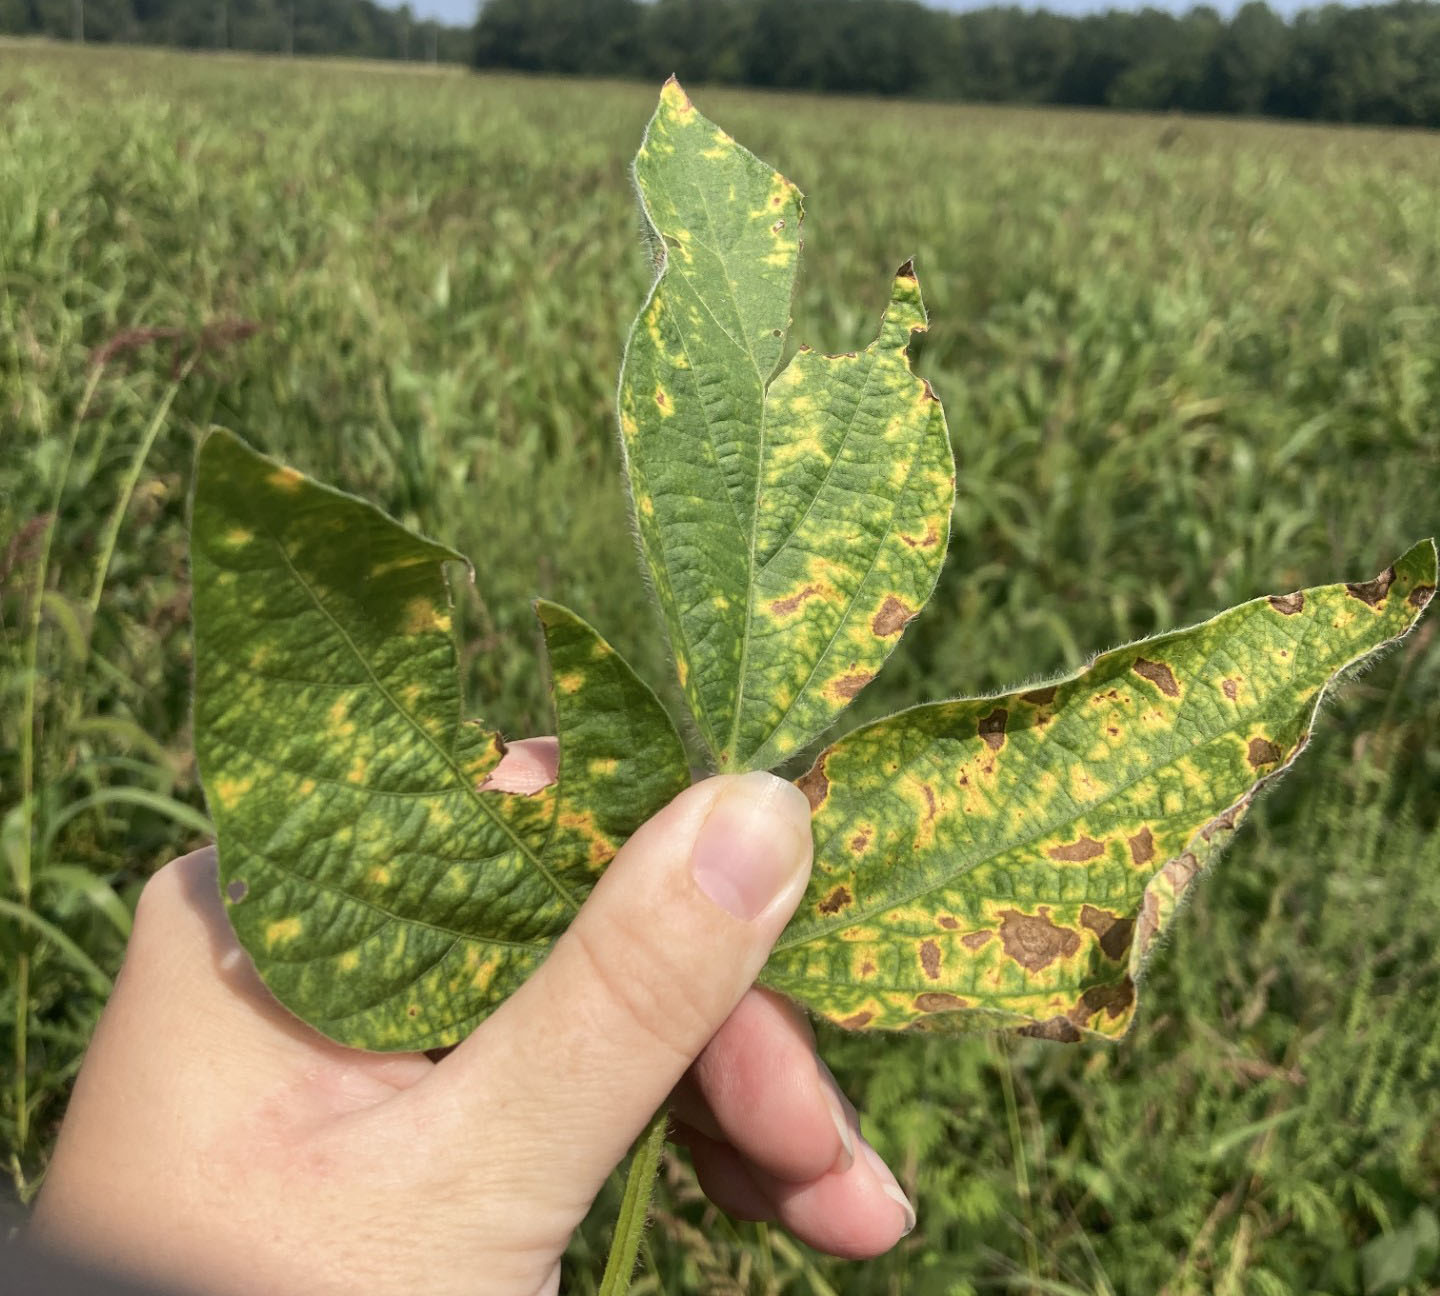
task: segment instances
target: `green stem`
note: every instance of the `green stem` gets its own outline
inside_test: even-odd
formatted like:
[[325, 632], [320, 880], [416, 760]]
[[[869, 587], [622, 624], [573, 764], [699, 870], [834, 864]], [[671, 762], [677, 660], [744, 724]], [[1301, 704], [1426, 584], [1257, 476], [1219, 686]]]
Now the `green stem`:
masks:
[[132, 500], [143, 467], [165, 422], [176, 395], [195, 362], [192, 358], [170, 383], [145, 432], [128, 468], [106, 528], [99, 550], [99, 559], [88, 604], [91, 632], [96, 617], [121, 527]]
[[1017, 1190], [1022, 1210], [1022, 1223], [1028, 1276], [1032, 1283], [1039, 1281], [1040, 1268], [1026, 1155], [1014, 1085], [1008, 1039], [1002, 1034], [996, 1034], [995, 1044], [999, 1059], [998, 1067], [1007, 1116]]
[[[36, 724], [39, 644], [45, 588], [48, 578], [50, 556], [64, 490], [82, 424], [99, 383], [102, 370], [93, 368], [70, 430], [69, 441], [52, 489], [49, 516], [36, 565], [27, 629], [24, 691], [20, 729], [21, 799], [21, 834], [15, 872], [16, 903], [20, 909], [29, 910], [32, 886], [37, 759]], [[16, 1130], [16, 1158], [22, 1162], [29, 1139], [28, 1050], [30, 957], [23, 940], [16, 961], [16, 1008], [14, 1024], [14, 1050], [15, 1070], [13, 1084]]]
[[649, 1212], [649, 1207], [658, 1173], [669, 1113], [662, 1107], [647, 1127], [635, 1147], [627, 1177], [623, 1198], [598, 1296], [623, 1296], [629, 1289]]

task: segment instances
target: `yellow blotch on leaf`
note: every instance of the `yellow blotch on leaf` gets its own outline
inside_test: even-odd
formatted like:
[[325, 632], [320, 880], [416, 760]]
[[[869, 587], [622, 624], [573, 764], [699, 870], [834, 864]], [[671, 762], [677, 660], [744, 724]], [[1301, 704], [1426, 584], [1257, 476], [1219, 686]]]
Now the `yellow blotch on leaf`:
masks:
[[363, 757], [357, 755], [354, 759], [350, 768], [347, 772], [345, 777], [347, 781], [353, 784], [362, 784], [365, 780], [368, 767], [367, 763]]
[[331, 706], [327, 714], [328, 721], [334, 733], [339, 736], [346, 737], [353, 735], [356, 731], [356, 726], [349, 718], [349, 699], [341, 697]]
[[664, 84], [661, 94], [661, 101], [666, 107], [679, 116], [686, 116], [694, 112], [693, 105], [687, 95], [673, 77]]
[[567, 695], [573, 695], [579, 691], [584, 682], [582, 674], [578, 672], [568, 672], [556, 677], [555, 686], [558, 691]]
[[266, 948], [270, 949], [278, 944], [292, 941], [302, 933], [303, 925], [299, 917], [294, 916], [269, 922], [265, 928], [264, 937]]
[[449, 615], [439, 610], [432, 601], [423, 597], [418, 597], [409, 601], [406, 606], [403, 629], [406, 634], [416, 634], [432, 631], [448, 632], [451, 627], [451, 619]]
[[227, 531], [224, 538], [227, 544], [234, 546], [241, 546], [249, 543], [254, 538], [254, 534], [251, 530], [241, 527], [234, 527]]
[[618, 760], [614, 758], [594, 758], [588, 762], [588, 772], [593, 776], [609, 776], [614, 774], [618, 768]]
[[355, 970], [360, 961], [358, 952], [350, 950], [342, 954], [337, 961], [338, 969], [343, 972], [349, 972]]
[[226, 810], [231, 810], [238, 804], [239, 800], [253, 789], [255, 782], [253, 775], [243, 777], [222, 777], [217, 779], [213, 789], [215, 798], [221, 807]]

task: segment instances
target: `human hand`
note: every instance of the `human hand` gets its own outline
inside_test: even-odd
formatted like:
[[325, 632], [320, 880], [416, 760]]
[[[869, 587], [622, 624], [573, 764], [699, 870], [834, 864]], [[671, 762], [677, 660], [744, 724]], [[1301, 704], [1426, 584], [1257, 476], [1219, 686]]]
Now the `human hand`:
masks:
[[[704, 1189], [719, 1207], [744, 1219], [776, 1219], [811, 1246], [845, 1257], [868, 1258], [893, 1246], [915, 1218], [893, 1178], [857, 1131], [855, 1115], [815, 1056], [813, 1035], [798, 1010], [751, 985], [804, 890], [812, 859], [808, 806], [794, 786], [761, 773], [713, 778], [688, 789], [641, 828], [616, 857], [566, 933], [530, 980], [437, 1065], [423, 1054], [370, 1054], [335, 1045], [290, 1015], [266, 990], [235, 939], [218, 895], [214, 850], [200, 851], [164, 867], [144, 889], [125, 963], [80, 1075], [30, 1230], [37, 1240], [131, 1273], [212, 1293], [486, 1293], [556, 1292], [563, 1249], [603, 1183], [659, 1107], [668, 1101]], [[512, 744], [491, 785], [520, 794], [554, 780], [557, 754], [553, 738]]]

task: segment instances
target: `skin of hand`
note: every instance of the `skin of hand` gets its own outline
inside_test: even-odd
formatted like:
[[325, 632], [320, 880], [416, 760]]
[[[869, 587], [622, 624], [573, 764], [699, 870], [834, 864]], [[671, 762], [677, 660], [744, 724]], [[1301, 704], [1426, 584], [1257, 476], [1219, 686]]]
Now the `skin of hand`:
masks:
[[[144, 889], [124, 967], [85, 1060], [30, 1229], [32, 1239], [124, 1272], [210, 1294], [348, 1293], [556, 1293], [566, 1244], [604, 1183], [661, 1104], [671, 1104], [674, 1139], [688, 1145], [702, 1186], [721, 1209], [744, 1219], [776, 1220], [813, 1247], [857, 1260], [886, 1251], [913, 1226], [914, 1213], [818, 1057], [804, 1015], [752, 983], [803, 893], [812, 860], [808, 805], [798, 789], [766, 773], [713, 777], [684, 791], [627, 842], [536, 974], [438, 1064], [422, 1054], [373, 1054], [334, 1045], [277, 1005], [235, 940], [219, 897], [213, 849], [168, 864]], [[492, 778], [493, 788], [522, 795], [553, 779], [558, 758], [553, 738], [514, 743]]]

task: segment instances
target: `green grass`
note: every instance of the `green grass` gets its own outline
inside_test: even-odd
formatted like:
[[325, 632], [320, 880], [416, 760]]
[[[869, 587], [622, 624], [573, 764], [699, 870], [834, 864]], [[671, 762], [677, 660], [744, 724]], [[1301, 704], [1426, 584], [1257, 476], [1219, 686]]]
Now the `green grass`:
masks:
[[[33, 1193], [145, 875], [205, 834], [187, 727], [189, 672], [184, 510], [196, 436], [218, 423], [471, 554], [479, 577], [461, 612], [474, 706], [511, 735], [548, 728], [530, 596], [554, 595], [587, 616], [657, 683], [666, 667], [626, 526], [610, 419], [620, 348], [651, 274], [625, 171], [654, 98], [650, 88], [373, 67], [0, 45], [0, 878], [0, 1134], [18, 1199]], [[798, 182], [810, 197], [795, 337], [838, 351], [869, 339], [894, 266], [916, 253], [934, 323], [919, 363], [947, 404], [961, 471], [950, 564], [935, 599], [862, 704], [866, 715], [924, 698], [978, 692], [1071, 666], [1116, 641], [1191, 621], [1258, 593], [1373, 573], [1413, 539], [1440, 529], [1440, 136], [786, 97], [694, 88], [703, 108]], [[654, 1230], [652, 1291], [1359, 1293], [1362, 1249], [1440, 1193], [1440, 656], [1429, 624], [1327, 708], [1308, 756], [1253, 818], [1160, 955], [1135, 1034], [1117, 1048], [826, 1036], [827, 1051], [919, 1205], [920, 1226], [894, 1257], [847, 1267], [705, 1209], [682, 1162], [671, 1163]], [[618, 1192], [575, 1242], [572, 1291], [594, 1290]]]

